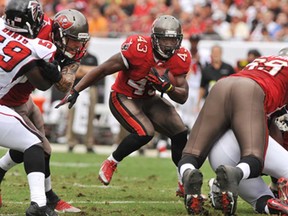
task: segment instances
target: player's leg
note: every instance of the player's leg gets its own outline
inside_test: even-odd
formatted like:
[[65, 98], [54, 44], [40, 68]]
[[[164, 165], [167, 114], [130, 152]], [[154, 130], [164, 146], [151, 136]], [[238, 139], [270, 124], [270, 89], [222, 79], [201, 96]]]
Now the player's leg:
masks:
[[242, 179], [257, 177], [261, 174], [265, 143], [265, 138], [268, 137], [267, 132], [268, 132], [266, 124], [266, 117], [264, 109], [264, 102], [265, 96], [261, 87], [253, 80], [245, 78], [232, 78], [233, 84], [230, 89], [229, 100], [226, 106], [228, 113], [227, 115], [231, 118], [231, 127], [234, 132], [241, 147], [241, 159], [237, 166], [221, 165], [216, 169], [217, 180], [222, 193], [223, 209], [224, 214], [234, 214], [237, 206], [237, 199], [239, 191], [238, 187], [241, 180]]
[[[226, 109], [226, 99], [229, 98], [230, 86], [231, 86], [230, 82], [225, 82], [219, 85], [217, 83], [212, 89], [207, 97], [203, 106], [190, 133], [188, 141], [183, 151], [182, 157], [178, 165], [180, 173], [183, 178], [185, 196], [190, 197], [201, 196], [201, 188], [195, 189], [189, 185], [192, 185], [193, 181], [197, 181], [201, 178], [193, 178], [193, 172], [200, 172], [200, 168], [204, 162], [211, 148], [213, 143], [228, 129], [229, 125], [229, 117], [225, 116], [229, 113]], [[190, 202], [185, 202], [186, 209], [193, 211], [194, 206], [193, 203], [190, 206]], [[202, 184], [197, 183], [198, 187]], [[189, 174], [185, 174], [186, 171]], [[187, 186], [186, 188], [185, 183]]]
[[[90, 86], [89, 89], [90, 102], [89, 107], [88, 121], [87, 126], [87, 130], [86, 141], [85, 141], [88, 154], [89, 153], [94, 153], [93, 147], [94, 145], [94, 128], [93, 123], [95, 115], [95, 106], [97, 102], [97, 87], [95, 86]], [[96, 108], [97, 110], [97, 107]]]
[[11, 148], [24, 153], [24, 165], [28, 180], [30, 191], [31, 203], [30, 207], [26, 210], [26, 215], [34, 215], [34, 213], [38, 215], [42, 214], [51, 215], [57, 215], [53, 210], [49, 209], [46, 205], [46, 198], [44, 184], [44, 173], [45, 169], [44, 154], [40, 137], [37, 133], [30, 128], [18, 114], [11, 110], [0, 105], [1, 112], [0, 125], [1, 125], [0, 136], [0, 145], [7, 148]]
[[72, 107], [72, 108], [68, 110], [68, 115], [66, 131], [65, 135], [67, 140], [68, 146], [68, 152], [73, 152], [73, 150], [77, 143], [76, 138], [76, 136], [73, 130], [73, 126], [75, 111], [75, 107]]
[[118, 163], [133, 152], [140, 149], [144, 145], [148, 143], [153, 137], [154, 133], [154, 128], [148, 117], [144, 114], [143, 109], [143, 105], [146, 101], [127, 98], [126, 96], [112, 92], [110, 96], [109, 104], [111, 112], [118, 121], [129, 133], [120, 143], [117, 147], [115, 151], [102, 163], [99, 173], [99, 179], [104, 185], [108, 185], [111, 180]]
[[[239, 186], [239, 196], [244, 200], [250, 204], [258, 213], [262, 213], [273, 214], [279, 213], [279, 209], [276, 209], [267, 205], [268, 199], [274, 198], [274, 194], [272, 193], [270, 189], [260, 176], [256, 178], [241, 180]], [[215, 144], [211, 150], [209, 154], [209, 161], [212, 168], [214, 171], [220, 164], [226, 164], [232, 166], [236, 166], [240, 158], [240, 148], [236, 138], [232, 130], [228, 130]], [[277, 158], [287, 158], [287, 155], [283, 154], [287, 151], [274, 141], [274, 139], [270, 138], [266, 156], [269, 155], [265, 159], [265, 164], [274, 164], [272, 158], [277, 162]], [[220, 190], [215, 179], [212, 179], [209, 183], [210, 188], [210, 192], [209, 196], [215, 208], [221, 209], [222, 207], [219, 203], [219, 199], [218, 199]], [[276, 165], [270, 168], [277, 169], [276, 166], [280, 165], [276, 163]]]
[[46, 137], [45, 135], [44, 120], [39, 108], [34, 104], [34, 102], [29, 99], [30, 100], [26, 103], [28, 107], [27, 110], [26, 115], [22, 115], [26, 123], [32, 127], [34, 126], [37, 131], [41, 134], [43, 142], [43, 146], [45, 154], [45, 190], [47, 198], [47, 202], [49, 206], [59, 212], [69, 212], [73, 213], [82, 211], [80, 209], [75, 207], [70, 204], [59, 198], [57, 194], [53, 191], [52, 186], [51, 178], [50, 163], [51, 153], [52, 151], [51, 146], [49, 141]]
[[239, 163], [237, 166], [242, 170], [244, 179], [258, 177], [261, 173], [263, 166], [263, 161], [264, 153], [268, 140], [268, 136], [267, 119], [264, 107], [265, 95], [261, 87], [254, 81], [246, 78], [238, 79], [238, 85], [235, 85], [232, 92], [232, 96], [231, 100], [232, 110], [233, 114], [231, 122], [231, 127], [239, 143], [241, 151], [241, 158]]
[[264, 173], [273, 177], [278, 178], [283, 177], [288, 178], [288, 167], [284, 165], [288, 163], [288, 151], [285, 149], [279, 144], [271, 137], [269, 137], [269, 140], [266, 152], [264, 165], [263, 172]]

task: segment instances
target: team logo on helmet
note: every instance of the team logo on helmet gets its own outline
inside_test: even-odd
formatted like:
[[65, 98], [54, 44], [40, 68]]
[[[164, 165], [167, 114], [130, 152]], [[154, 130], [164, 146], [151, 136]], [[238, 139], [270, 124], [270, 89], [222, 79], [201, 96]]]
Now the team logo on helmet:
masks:
[[32, 14], [31, 14], [33, 21], [37, 21], [36, 20], [38, 16], [38, 14], [40, 10], [40, 4], [36, 1], [29, 1], [28, 8], [28, 9], [32, 9], [30, 10]]
[[73, 24], [73, 22], [69, 21], [70, 20], [66, 17], [68, 16], [62, 15], [61, 15], [55, 19], [55, 22], [57, 22], [61, 28], [65, 29], [69, 29]]

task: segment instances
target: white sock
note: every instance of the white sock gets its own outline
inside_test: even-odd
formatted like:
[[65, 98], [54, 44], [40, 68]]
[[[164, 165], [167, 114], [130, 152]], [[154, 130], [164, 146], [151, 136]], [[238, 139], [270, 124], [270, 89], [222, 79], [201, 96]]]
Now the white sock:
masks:
[[0, 158], [0, 166], [3, 170], [7, 171], [16, 165], [17, 163], [14, 162], [10, 156], [9, 151], [7, 151], [5, 155]]
[[108, 160], [113, 161], [118, 164], [120, 162], [116, 160], [112, 155], [112, 153], [108, 158]]
[[180, 167], [180, 174], [182, 178], [184, 173], [187, 169], [189, 169], [194, 170], [195, 168], [192, 164], [188, 163], [184, 164]]
[[237, 167], [241, 169], [243, 173], [243, 175], [242, 179], [247, 179], [249, 177], [250, 173], [250, 168], [248, 164], [246, 163], [242, 163], [244, 162], [240, 163], [235, 167]]
[[266, 214], [270, 215], [268, 214], [270, 214], [268, 206], [266, 205], [264, 209], [266, 210], [264, 210]]
[[50, 177], [45, 178], [45, 192], [47, 192], [51, 190], [52, 188], [51, 179], [51, 175], [48, 176]]
[[44, 181], [45, 177], [44, 173], [38, 172], [32, 172], [27, 175], [30, 192], [31, 201], [35, 202], [37, 203], [39, 207], [45, 206], [46, 204], [46, 198], [44, 185]]

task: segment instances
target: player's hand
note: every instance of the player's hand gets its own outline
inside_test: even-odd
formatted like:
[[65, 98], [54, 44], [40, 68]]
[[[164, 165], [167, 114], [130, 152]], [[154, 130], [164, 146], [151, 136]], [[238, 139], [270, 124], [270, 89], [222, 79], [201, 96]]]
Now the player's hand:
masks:
[[169, 69], [166, 69], [165, 73], [161, 76], [160, 76], [158, 72], [155, 68], [151, 68], [151, 69], [150, 73], [146, 77], [147, 80], [151, 82], [154, 88], [161, 92], [161, 96], [162, 98], [163, 94], [174, 90], [174, 86], [171, 83], [168, 75]]
[[275, 119], [275, 123], [279, 130], [283, 131], [285, 131], [283, 132], [288, 131], [288, 114], [283, 114], [285, 115], [282, 115], [278, 117]]
[[43, 60], [38, 60], [38, 65], [41, 69], [41, 73], [43, 77], [53, 83], [59, 82], [60, 81], [62, 77], [61, 72], [61, 68], [56, 60], [55, 60], [50, 63]]
[[66, 93], [71, 90], [75, 80], [75, 73], [68, 67], [64, 67], [61, 72], [62, 77], [60, 81], [54, 84], [57, 89], [58, 90], [64, 93]]
[[75, 103], [79, 95], [79, 91], [78, 93], [74, 88], [72, 89], [71, 89], [69, 93], [63, 98], [59, 104], [54, 107], [57, 108], [58, 108], [63, 105], [67, 103], [69, 103], [68, 107], [70, 110]]

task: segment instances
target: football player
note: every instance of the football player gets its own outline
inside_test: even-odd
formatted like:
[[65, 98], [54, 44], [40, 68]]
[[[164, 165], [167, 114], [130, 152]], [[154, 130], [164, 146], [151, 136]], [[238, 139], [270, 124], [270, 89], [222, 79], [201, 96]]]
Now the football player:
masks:
[[255, 178], [259, 176], [263, 168], [264, 156], [267, 146], [268, 137], [267, 116], [286, 104], [286, 95], [288, 88], [288, 57], [282, 56], [264, 56], [256, 59], [245, 67], [241, 72], [229, 76], [218, 81], [212, 89], [207, 98], [192, 129], [186, 146], [179, 164], [180, 172], [183, 177], [185, 196], [185, 205], [189, 213], [193, 214], [200, 213], [203, 209], [203, 200], [201, 197], [201, 188], [203, 181], [203, 176], [199, 169], [204, 162], [215, 141], [224, 134], [227, 130], [232, 129], [239, 143], [241, 151], [241, 158], [236, 167], [235, 166], [221, 165], [216, 169], [217, 180], [221, 193], [221, 200], [223, 200], [221, 208], [226, 215], [233, 215], [236, 210], [239, 183], [241, 179]]
[[[155, 130], [171, 139], [171, 144], [172, 160], [176, 166], [181, 157], [181, 153], [187, 140], [187, 128], [176, 111], [174, 106], [163, 97], [164, 93], [177, 103], [183, 104], [187, 100], [189, 87], [185, 78], [191, 63], [191, 56], [189, 51], [181, 46], [183, 36], [180, 22], [174, 17], [169, 15], [164, 15], [157, 18], [152, 25], [152, 32], [151, 36], [136, 35], [129, 36], [122, 45], [121, 51], [108, 59], [107, 61], [93, 69], [81, 79], [81, 80], [61, 102], [57, 107], [69, 102], [69, 109], [73, 106], [80, 92], [92, 84], [98, 81], [108, 75], [119, 72], [111, 90], [109, 105], [112, 113], [119, 122], [130, 133], [120, 143], [117, 148], [103, 163], [99, 172], [99, 179], [105, 185], [109, 184], [116, 168], [120, 161], [149, 142], [153, 138]], [[155, 93], [156, 89], [161, 95]]]
[[[41, 25], [34, 37], [42, 38], [51, 40], [56, 45], [57, 49], [55, 57], [62, 69], [61, 74], [61, 78], [55, 85], [60, 90], [66, 92], [71, 88], [75, 78], [75, 73], [78, 68], [80, 59], [82, 58], [86, 51], [86, 44], [90, 37], [88, 31], [88, 22], [83, 14], [75, 10], [67, 9], [56, 14], [53, 20], [44, 15], [44, 20], [41, 20]], [[43, 139], [45, 154], [45, 163], [46, 167], [45, 172], [45, 188], [49, 206], [54, 207], [57, 211], [66, 212], [79, 212], [81, 209], [76, 208], [59, 198], [52, 190], [49, 164], [50, 162], [51, 148], [48, 139], [45, 137], [44, 122], [42, 115], [38, 107], [32, 102], [31, 93], [35, 87], [31, 81], [32, 80], [24, 80], [12, 86], [12, 85], [6, 90], [2, 88], [0, 90], [0, 104], [11, 107], [20, 114], [28, 125], [38, 131], [42, 135]], [[2, 181], [6, 172], [15, 165], [23, 161], [23, 153], [13, 150], [9, 150], [0, 160], [0, 182]], [[27, 0], [20, 0], [14, 5], [25, 10], [29, 10], [31, 4], [34, 4], [35, 1]]]
[[[21, 93], [25, 94], [25, 89], [21, 92], [19, 97], [12, 91], [13, 87], [29, 81], [33, 87], [44, 91], [51, 87], [52, 84], [60, 81], [62, 77], [57, 63], [49, 63], [54, 57], [56, 51], [56, 47], [52, 42], [38, 38], [34, 39], [41, 27], [43, 16], [40, 4], [36, 1], [26, 1], [26, 7], [23, 11], [23, 2], [16, 0], [10, 0], [5, 9], [4, 17], [0, 19], [0, 62], [1, 66], [0, 73], [0, 98], [4, 98], [8, 94], [11, 96], [7, 98], [7, 101], [22, 100]], [[45, 184], [45, 164], [42, 138], [38, 132], [32, 127], [18, 114], [5, 106], [1, 105], [0, 110], [1, 119], [0, 140], [0, 145], [21, 152], [24, 156], [24, 165], [27, 175], [31, 198], [31, 205], [26, 211], [27, 216], [43, 215], [56, 216], [58, 215], [46, 205]]]
[[[287, 167], [281, 164], [285, 164], [288, 157], [287, 146], [287, 132], [288, 130], [286, 117], [287, 113], [286, 107], [285, 107], [270, 115], [268, 119], [269, 135], [268, 146], [266, 152], [263, 170], [262, 173], [271, 176], [272, 181], [269, 188], [261, 177], [253, 178], [240, 181], [239, 188], [239, 196], [251, 205], [259, 213], [276, 214], [280, 213], [287, 214], [288, 212], [287, 194], [287, 186], [288, 171]], [[214, 170], [221, 164], [226, 164], [235, 166], [240, 159], [240, 149], [236, 138], [232, 130], [229, 130], [215, 143], [209, 154], [209, 161], [211, 166]], [[218, 198], [219, 189], [217, 186], [217, 182], [215, 179], [211, 179], [209, 183], [210, 189], [210, 196], [213, 206], [215, 207], [219, 201]], [[287, 56], [288, 52], [288, 48], [284, 48], [279, 53], [279, 55]], [[222, 157], [218, 157], [220, 153]], [[273, 198], [275, 194], [276, 198]]]
[[[277, 214], [280, 212], [283, 213], [287, 213], [287, 207], [286, 209], [287, 204], [281, 202], [281, 201], [273, 199], [274, 195], [270, 189], [260, 176], [259, 177], [250, 179], [241, 180], [239, 186], [239, 196], [244, 200], [250, 204], [258, 213]], [[214, 171], [217, 167], [222, 164], [226, 164], [232, 166], [236, 166], [238, 161], [240, 160], [240, 149], [236, 138], [232, 130], [228, 130], [214, 145], [209, 154], [209, 161]], [[262, 173], [272, 176], [278, 179], [282, 177], [288, 178], [288, 171], [287, 166], [282, 165], [288, 163], [288, 152], [278, 143], [269, 135], [269, 139], [268, 146], [266, 152], [264, 165]], [[219, 192], [216, 179], [212, 179], [210, 182], [210, 186], [211, 190], [209, 196], [212, 201], [212, 205], [217, 209], [221, 209], [221, 205], [219, 205]], [[283, 210], [286, 212], [281, 212]], [[275, 209], [275, 205], [277, 204]]]

